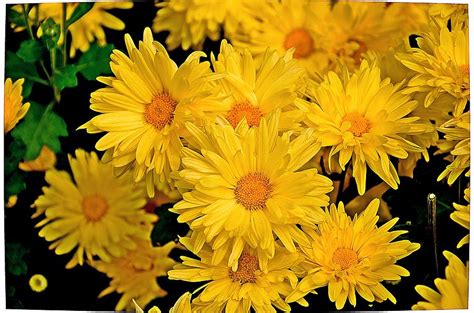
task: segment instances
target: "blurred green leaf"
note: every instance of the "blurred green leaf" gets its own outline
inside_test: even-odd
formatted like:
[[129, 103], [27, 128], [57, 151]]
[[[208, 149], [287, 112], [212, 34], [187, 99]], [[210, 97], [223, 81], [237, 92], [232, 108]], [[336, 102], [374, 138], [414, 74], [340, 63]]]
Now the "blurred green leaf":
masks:
[[8, 5], [7, 8], [7, 17], [9, 22], [15, 26], [23, 26], [27, 25], [25, 23], [24, 17], [22, 12], [19, 12], [13, 9], [13, 5]]
[[56, 70], [53, 76], [53, 81], [60, 91], [68, 87], [75, 87], [78, 85], [77, 74], [77, 69], [75, 65], [66, 65], [68, 66]]
[[33, 63], [37, 61], [41, 58], [42, 52], [42, 48], [43, 48], [40, 42], [35, 40], [27, 40], [22, 42], [19, 49], [16, 54], [19, 57], [23, 60], [28, 63]]
[[4, 167], [5, 171], [5, 175], [9, 175], [15, 171], [18, 167], [18, 165], [21, 161], [26, 151], [26, 147], [22, 140], [15, 139], [8, 147], [8, 152], [6, 153]]
[[111, 72], [109, 64], [110, 56], [114, 48], [114, 44], [108, 44], [102, 47], [101, 47], [95, 43], [91, 45], [89, 50], [81, 56], [77, 64], [76, 64], [79, 71], [86, 79], [90, 80], [94, 80], [100, 75], [106, 74], [110, 74]]
[[55, 23], [53, 19], [51, 18], [46, 19], [41, 25], [42, 33], [41, 39], [44, 43], [48, 49], [52, 49], [56, 47], [61, 33], [60, 26], [59, 24]]
[[24, 181], [24, 175], [21, 171], [16, 171], [5, 179], [5, 186], [4, 193], [5, 199], [3, 200], [7, 201], [10, 196], [16, 195], [26, 189], [26, 184]]
[[25, 160], [33, 160], [38, 156], [43, 145], [48, 146], [53, 152], [61, 152], [61, 147], [60, 142], [58, 137], [63, 137], [68, 136], [67, 127], [63, 119], [55, 113], [41, 105], [31, 101], [30, 108], [22, 123], [15, 127], [15, 128], [12, 132], [12, 136], [23, 141], [26, 145]]
[[16, 276], [25, 275], [27, 271], [27, 265], [24, 260], [24, 256], [28, 253], [28, 249], [24, 247], [18, 243], [7, 243], [5, 247], [6, 259], [6, 263], [7, 271]]
[[31, 64], [24, 61], [14, 53], [10, 51], [6, 51], [5, 74], [6, 76], [15, 80], [20, 78], [24, 78], [33, 82], [36, 82], [48, 85], [48, 82], [42, 79], [39, 75], [35, 66]]
[[66, 28], [67, 28], [72, 24], [78, 20], [83, 16], [90, 10], [91, 10], [94, 4], [95, 3], [88, 2], [90, 3], [80, 3], [75, 9], [69, 18], [66, 22]]

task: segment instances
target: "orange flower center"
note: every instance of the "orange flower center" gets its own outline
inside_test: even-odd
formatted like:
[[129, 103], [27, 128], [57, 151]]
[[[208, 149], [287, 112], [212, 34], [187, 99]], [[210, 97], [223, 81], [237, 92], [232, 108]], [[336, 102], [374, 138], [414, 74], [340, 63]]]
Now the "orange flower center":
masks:
[[368, 132], [369, 128], [369, 124], [368, 120], [364, 118], [361, 114], [357, 113], [348, 113], [342, 118], [342, 122], [350, 122], [350, 127], [348, 130], [353, 133], [354, 136], [359, 137]]
[[82, 207], [84, 215], [87, 220], [94, 222], [98, 221], [107, 213], [108, 209], [108, 205], [105, 199], [98, 195], [92, 195], [84, 198], [82, 202]]
[[356, 64], [360, 64], [361, 58], [362, 58], [362, 54], [368, 51], [367, 45], [364, 42], [357, 39], [351, 39], [350, 42], [354, 42], [358, 44], [359, 46], [359, 48], [357, 50], [353, 51], [352, 56]]
[[268, 178], [264, 174], [260, 173], [250, 173], [239, 180], [235, 189], [234, 190], [237, 202], [243, 205], [246, 209], [251, 210], [256, 210], [264, 208], [267, 200], [270, 196], [272, 190], [272, 186]]
[[230, 267], [228, 273], [229, 277], [234, 282], [240, 282], [241, 284], [250, 283], [256, 283], [256, 277], [255, 272], [259, 269], [258, 264], [258, 259], [254, 256], [253, 256], [248, 253], [244, 252], [239, 259], [238, 264], [238, 269], [234, 272]]
[[167, 124], [172, 124], [174, 117], [174, 112], [178, 103], [166, 92], [161, 93], [161, 94], [154, 96], [152, 102], [146, 106], [144, 116], [146, 122], [154, 126], [160, 130], [164, 128]]
[[284, 43], [284, 48], [289, 49], [293, 47], [295, 48], [294, 57], [295, 59], [305, 58], [309, 56], [313, 53], [314, 49], [314, 44], [313, 40], [308, 31], [303, 28], [298, 28], [291, 31], [286, 37]]
[[335, 263], [340, 265], [343, 270], [347, 269], [354, 265], [358, 264], [358, 257], [356, 253], [351, 249], [343, 248], [339, 248], [334, 252], [332, 261]]
[[247, 102], [240, 103], [234, 104], [232, 108], [227, 112], [226, 118], [234, 128], [237, 127], [238, 123], [245, 117], [249, 126], [251, 127], [258, 126], [262, 117], [263, 117], [263, 113], [258, 107], [254, 106]]

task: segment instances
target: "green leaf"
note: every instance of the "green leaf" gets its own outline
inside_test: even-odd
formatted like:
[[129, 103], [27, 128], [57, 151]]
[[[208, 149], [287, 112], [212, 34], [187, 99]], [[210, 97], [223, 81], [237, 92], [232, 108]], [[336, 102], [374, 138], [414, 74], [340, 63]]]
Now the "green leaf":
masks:
[[41, 39], [44, 43], [48, 49], [52, 49], [56, 47], [61, 33], [60, 26], [59, 24], [56, 24], [52, 18], [49, 18], [41, 24], [41, 28], [43, 33], [41, 37]]
[[7, 5], [7, 9], [8, 9], [7, 13], [8, 21], [15, 26], [26, 26], [23, 14], [23, 11], [19, 12], [13, 9], [13, 5]]
[[19, 57], [23, 60], [28, 63], [33, 63], [37, 61], [41, 58], [42, 52], [42, 46], [40, 42], [35, 40], [27, 40], [22, 42], [19, 49], [16, 54]]
[[7, 243], [5, 249], [6, 247], [6, 259], [7, 271], [14, 275], [18, 276], [26, 274], [27, 270], [27, 265], [24, 260], [24, 256], [28, 253], [28, 249], [24, 247], [18, 243]]
[[16, 195], [26, 189], [26, 184], [24, 181], [24, 174], [21, 172], [17, 171], [5, 179], [5, 187], [4, 191], [5, 201], [7, 201], [10, 196]]
[[95, 3], [80, 3], [75, 9], [69, 18], [66, 22], [66, 28], [67, 28], [72, 24], [78, 20], [83, 16], [90, 10], [91, 10], [94, 4]]
[[31, 80], [32, 82], [36, 82], [48, 85], [48, 82], [42, 79], [39, 75], [35, 66], [31, 64], [24, 61], [14, 53], [10, 51], [7, 51], [6, 56], [5, 69], [5, 73], [6, 77], [9, 77], [15, 80], [20, 78], [24, 78], [27, 80]]
[[61, 145], [58, 137], [63, 137], [68, 135], [66, 124], [62, 118], [55, 113], [41, 105], [34, 102], [30, 102], [30, 108], [22, 123], [15, 127], [11, 133], [14, 138], [20, 139], [26, 144], [26, 152], [24, 158], [26, 160], [32, 160], [37, 158], [43, 145], [47, 146], [56, 153], [61, 151]]
[[18, 167], [18, 165], [21, 161], [26, 151], [26, 147], [22, 140], [15, 140], [10, 144], [8, 148], [8, 152], [5, 157], [4, 170], [5, 168], [5, 175], [9, 175], [13, 173]]
[[77, 74], [77, 70], [75, 65], [67, 65], [66, 67], [59, 69], [56, 70], [53, 76], [53, 81], [60, 91], [68, 87], [75, 87], [78, 85]]
[[100, 75], [106, 74], [110, 74], [111, 72], [109, 64], [110, 56], [114, 48], [114, 44], [108, 44], [102, 47], [101, 47], [95, 43], [91, 45], [89, 50], [81, 56], [77, 64], [76, 64], [79, 71], [87, 80], [94, 80]]

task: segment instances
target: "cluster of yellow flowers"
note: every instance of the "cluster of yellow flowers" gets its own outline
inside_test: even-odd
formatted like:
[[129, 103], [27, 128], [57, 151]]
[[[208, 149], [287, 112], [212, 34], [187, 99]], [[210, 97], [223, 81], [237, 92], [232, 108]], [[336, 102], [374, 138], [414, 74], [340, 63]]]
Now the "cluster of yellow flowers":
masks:
[[[399, 219], [388, 219], [384, 225], [377, 225], [380, 200], [375, 198], [355, 216], [349, 216], [342, 202], [334, 203], [334, 183], [323, 174], [341, 172], [354, 178], [359, 195], [366, 194], [368, 168], [390, 187], [397, 190], [401, 174], [411, 176], [419, 158], [429, 161], [428, 148], [435, 147], [452, 161], [438, 177], [451, 184], [470, 168], [469, 67], [467, 5], [398, 4], [300, 1], [223, 1], [172, 0], [156, 4], [159, 9], [153, 27], [154, 32], [168, 31], [167, 48], [200, 49], [207, 37], [218, 40], [222, 30], [229, 42], [223, 39], [217, 56], [194, 50], [179, 67], [169, 56], [166, 47], [153, 39], [151, 28], [146, 28], [137, 46], [127, 33], [125, 37], [126, 53], [115, 49], [111, 56], [112, 77], [97, 77], [106, 86], [92, 93], [90, 109], [99, 113], [80, 127], [90, 133], [105, 133], [94, 147], [104, 152], [101, 161], [95, 153], [78, 150], [69, 158], [73, 179], [67, 172], [51, 169], [46, 172], [47, 187], [35, 202], [36, 216], [46, 216], [36, 226], [58, 255], [75, 251], [68, 268], [88, 263], [111, 278], [110, 285], [100, 296], [116, 291], [123, 294], [115, 309], [129, 308], [135, 303], [138, 312], [153, 299], [167, 294], [156, 282], [156, 277], [168, 275], [169, 279], [204, 283], [193, 295], [186, 292], [169, 312], [269, 312], [291, 310], [290, 302], [307, 307], [306, 295], [327, 286], [328, 297], [339, 311], [348, 302], [355, 307], [357, 294], [367, 302], [397, 301], [382, 282], [396, 281], [411, 274], [396, 262], [421, 248], [419, 244], [396, 239], [406, 231], [391, 229]], [[418, 302], [413, 309], [467, 308], [467, 266], [450, 252], [443, 253], [449, 261], [445, 278], [434, 281], [441, 293], [420, 285], [416, 290], [429, 302]], [[180, 223], [187, 223], [191, 231], [177, 242], [154, 248], [148, 238], [157, 216], [143, 210], [147, 200], [160, 193], [180, 195], [172, 210]], [[17, 84], [6, 80], [13, 99], [4, 102], [12, 108], [4, 127], [8, 132], [25, 114], [29, 104], [21, 106]], [[82, 31], [71, 29], [73, 40], [70, 53], [87, 49], [90, 36], [105, 40], [103, 31], [84, 32], [85, 25], [76, 24]], [[452, 219], [469, 229], [469, 206], [456, 205]], [[197, 257], [182, 257], [179, 263], [168, 257], [169, 251], [180, 244]], [[108, 14], [106, 19], [93, 18], [99, 24], [119, 30], [124, 27]], [[409, 46], [408, 35], [419, 32], [416, 47]], [[123, 3], [117, 8], [128, 8], [132, 5]]]

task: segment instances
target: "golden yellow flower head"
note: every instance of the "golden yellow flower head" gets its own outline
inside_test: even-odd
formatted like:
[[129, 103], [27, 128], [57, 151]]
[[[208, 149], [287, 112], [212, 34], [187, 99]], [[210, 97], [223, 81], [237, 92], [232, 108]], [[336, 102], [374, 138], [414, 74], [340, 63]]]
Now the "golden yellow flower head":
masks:
[[320, 221], [321, 207], [328, 205], [328, 193], [333, 189], [332, 183], [328, 178], [318, 174], [315, 168], [299, 170], [319, 150], [319, 146], [312, 137], [312, 130], [308, 129], [290, 139], [291, 132], [278, 136], [278, 112], [260, 120], [260, 126], [251, 128], [246, 124], [240, 123], [236, 129], [224, 121], [219, 125], [211, 124], [204, 132], [188, 122], [187, 127], [191, 135], [187, 140], [199, 153], [189, 148], [183, 148], [183, 168], [176, 177], [178, 186], [182, 187], [183, 200], [174, 205], [172, 211], [179, 214], [178, 221], [189, 223], [193, 231], [192, 239], [199, 243], [194, 246], [198, 253], [205, 242], [213, 243], [214, 252], [213, 265], [221, 262], [226, 252], [230, 251], [230, 257], [224, 261], [235, 269], [238, 261], [246, 244], [258, 251], [260, 266], [265, 270], [267, 260], [273, 257], [275, 250], [275, 235], [291, 253], [296, 251], [295, 243], [304, 244], [308, 242], [298, 225], [311, 226]]
[[[464, 190], [464, 198], [467, 202], [466, 206], [454, 203], [453, 204], [456, 211], [450, 214], [450, 218], [457, 223], [465, 228], [469, 230], [470, 228], [470, 189], [469, 187]], [[458, 243], [457, 248], [461, 247], [465, 244], [469, 243], [469, 233], [463, 237]]]
[[392, 156], [401, 159], [408, 158], [408, 152], [422, 152], [421, 147], [401, 137], [407, 135], [424, 133], [425, 127], [420, 127], [415, 123], [420, 118], [409, 115], [418, 104], [400, 91], [400, 84], [394, 85], [390, 83], [390, 79], [381, 79], [380, 70], [377, 66], [364, 60], [358, 70], [351, 74], [345, 69], [341, 75], [331, 72], [327, 75], [322, 83], [309, 85], [309, 95], [315, 103], [299, 102], [301, 108], [307, 112], [308, 125], [315, 130], [314, 134], [323, 147], [331, 147], [329, 161], [334, 155], [338, 156], [338, 163], [344, 169], [350, 160], [359, 194], [363, 194], [366, 189], [366, 176], [367, 166], [389, 185], [394, 189], [398, 189], [399, 179], [396, 169], [388, 157]]
[[167, 292], [160, 287], [157, 282], [157, 277], [167, 276], [167, 271], [173, 267], [176, 263], [173, 259], [168, 256], [171, 250], [176, 247], [176, 242], [169, 242], [165, 245], [161, 247], [153, 247], [149, 238], [145, 240], [137, 240], [135, 249], [127, 252], [124, 256], [113, 258], [110, 262], [98, 261], [93, 261], [90, 263], [92, 267], [105, 274], [111, 279], [109, 286], [99, 294], [99, 298], [114, 292], [123, 294], [115, 307], [115, 311], [128, 310], [133, 309], [132, 298], [138, 307], [144, 307], [151, 301], [156, 298], [166, 296]]
[[399, 219], [395, 218], [379, 227], [375, 226], [378, 220], [377, 212], [379, 205], [379, 199], [374, 199], [361, 214], [355, 216], [352, 220], [345, 211], [344, 206], [341, 201], [337, 207], [333, 204], [325, 213], [325, 221], [319, 224], [317, 231], [306, 229], [312, 244], [311, 248], [302, 247], [302, 252], [306, 259], [301, 265], [305, 270], [306, 274], [297, 287], [285, 300], [292, 302], [321, 287], [328, 286], [328, 294], [330, 301], [334, 302], [338, 310], [343, 308], [347, 300], [356, 307], [356, 293], [368, 302], [389, 300], [395, 304], [395, 298], [380, 282], [387, 280], [399, 280], [404, 276], [409, 276], [409, 271], [395, 263], [419, 249], [420, 245], [406, 240], [392, 242], [407, 231], [400, 230], [396, 231], [389, 231]]
[[449, 263], [445, 270], [446, 279], [437, 278], [433, 281], [438, 290], [438, 292], [424, 285], [417, 285], [415, 288], [418, 293], [422, 296], [425, 301], [420, 301], [416, 304], [412, 306], [412, 310], [437, 310], [468, 309], [468, 289], [469, 285], [468, 278], [469, 267], [467, 263], [465, 264], [454, 254], [448, 251], [444, 251], [443, 254]]
[[[169, 313], [192, 313], [191, 297], [191, 293], [187, 292], [180, 296], [179, 298], [175, 304], [169, 311]], [[138, 313], [142, 313], [144, 312], [142, 308], [137, 304], [135, 300], [133, 300], [133, 302], [135, 306], [135, 312]], [[161, 311], [158, 307], [154, 306], [152, 308], [148, 310], [148, 313], [161, 313]]]
[[450, 185], [465, 171], [467, 170], [466, 176], [469, 176], [470, 170], [470, 111], [466, 112], [457, 117], [455, 117], [446, 122], [437, 129], [444, 134], [444, 138], [438, 141], [438, 153], [448, 153], [450, 154], [448, 158], [452, 161], [438, 177], [438, 181], [448, 177], [447, 182]]
[[[71, 58], [75, 56], [77, 49], [83, 52], [88, 50], [91, 42], [97, 41], [99, 45], [106, 45], [106, 37], [104, 28], [116, 30], [124, 30], [125, 24], [118, 18], [106, 11], [112, 9], [129, 9], [133, 7], [133, 2], [112, 2], [106, 3], [98, 2], [93, 5], [91, 10], [71, 25], [68, 29], [71, 34], [72, 40], [69, 53]], [[61, 24], [63, 19], [62, 3], [41, 3], [30, 11], [29, 18], [34, 20], [38, 14], [39, 22], [51, 17], [56, 23]], [[66, 7], [66, 17], [69, 18], [80, 3], [68, 3]], [[41, 37], [41, 28], [39, 28], [39, 34]], [[60, 44], [63, 39], [62, 35], [59, 42]]]
[[415, 75], [408, 81], [408, 88], [403, 92], [408, 93], [425, 93], [424, 106], [428, 107], [434, 103], [442, 94], [448, 94], [453, 98], [451, 110], [456, 117], [462, 114], [470, 97], [469, 56], [469, 48], [468, 27], [454, 26], [458, 25], [456, 20], [452, 20], [452, 27], [449, 29], [446, 24], [441, 26], [433, 24], [429, 32], [424, 32], [417, 39], [418, 47], [408, 49], [408, 53], [401, 53], [397, 55], [402, 64], [414, 72]]
[[245, 0], [221, 1], [223, 0], [209, 0], [205, 1], [197, 0], [168, 0], [155, 4], [159, 9], [153, 23], [153, 32], [169, 31], [166, 41], [168, 49], [172, 50], [180, 46], [185, 50], [192, 48], [195, 50], [200, 50], [207, 36], [214, 41], [219, 40], [222, 28], [227, 36], [232, 34], [240, 27], [245, 27], [245, 23], [246, 15], [243, 10]]
[[29, 281], [30, 288], [35, 292], [42, 292], [47, 288], [48, 284], [47, 280], [43, 275], [39, 274], [36, 274], [32, 276]]
[[12, 130], [16, 125], [26, 114], [29, 108], [30, 104], [29, 102], [23, 104], [22, 90], [22, 86], [24, 82], [24, 79], [19, 79], [13, 83], [11, 78], [7, 78], [5, 82], [4, 89], [4, 132], [5, 134]]
[[38, 157], [34, 160], [21, 162], [19, 165], [19, 168], [24, 171], [45, 171], [54, 167], [56, 163], [56, 156], [54, 152], [46, 146], [43, 146]]
[[196, 115], [194, 106], [198, 106], [200, 101], [210, 101], [207, 82], [210, 73], [209, 62], [200, 63], [199, 58], [205, 55], [201, 52], [193, 52], [179, 68], [169, 57], [165, 48], [154, 40], [150, 29], [146, 28], [138, 49], [128, 34], [124, 37], [129, 57], [117, 49], [111, 56], [111, 69], [116, 77], [99, 77], [98, 80], [108, 86], [91, 93], [91, 110], [101, 113], [79, 128], [86, 128], [89, 133], [107, 132], [96, 144], [96, 149], [102, 151], [107, 150], [103, 160], [110, 161], [119, 172], [133, 169], [136, 182], [145, 179], [148, 195], [153, 198], [155, 187], [161, 188], [163, 184], [171, 185], [170, 172], [178, 170], [180, 163], [180, 153], [182, 146], [180, 137], [185, 131], [184, 122], [193, 121]]
[[[200, 259], [195, 259], [188, 257], [181, 257], [183, 263], [175, 265], [173, 270], [169, 271], [168, 275], [170, 279], [194, 282], [206, 282], [202, 289], [192, 303], [193, 310], [207, 312], [249, 312], [252, 307], [257, 312], [275, 312], [275, 308], [284, 311], [290, 311], [290, 306], [283, 300], [296, 285], [298, 280], [296, 275], [289, 268], [302, 262], [302, 258], [296, 253], [291, 253], [277, 244], [274, 257], [269, 262], [267, 272], [259, 266], [258, 253], [247, 246], [239, 258], [239, 265], [235, 270], [228, 266], [226, 260], [229, 256], [228, 252], [221, 261], [216, 263], [213, 259], [213, 248], [207, 244], [202, 247], [197, 255]], [[185, 237], [180, 240], [191, 252], [196, 250], [189, 238]], [[300, 304], [307, 305], [306, 301], [302, 300]]]
[[50, 249], [54, 249], [57, 255], [67, 254], [76, 248], [75, 254], [65, 268], [71, 268], [84, 262], [84, 253], [90, 261], [94, 255], [107, 262], [113, 258], [121, 256], [128, 250], [136, 248], [136, 242], [138, 238], [145, 239], [151, 231], [153, 222], [157, 220], [156, 215], [146, 213], [143, 209], [146, 203], [145, 189], [143, 184], [134, 184], [132, 174], [127, 173], [119, 177], [114, 177], [112, 165], [103, 164], [94, 152], [90, 153], [77, 149], [75, 158], [69, 156], [69, 161], [74, 179], [66, 172], [53, 169], [47, 171], [45, 177], [49, 187], [43, 187], [43, 194], [32, 205], [37, 211], [32, 217], [36, 217], [44, 213], [46, 217], [35, 226], [40, 227], [39, 236], [51, 242]]
[[278, 110], [282, 111], [279, 124], [281, 129], [289, 129], [298, 130], [299, 126], [298, 121], [302, 120], [302, 112], [298, 110], [294, 103], [296, 96], [296, 91], [299, 87], [304, 70], [296, 65], [295, 60], [288, 54], [281, 56], [274, 50], [267, 50], [259, 62], [256, 62], [248, 50], [242, 52], [235, 49], [223, 39], [220, 48], [220, 52], [217, 59], [211, 56], [214, 72], [222, 78], [216, 81], [220, 96], [221, 100], [218, 106], [211, 103], [202, 107], [200, 111], [207, 112], [205, 119], [215, 123], [215, 115], [226, 119], [235, 129], [244, 118], [250, 127], [259, 126], [261, 119]]

